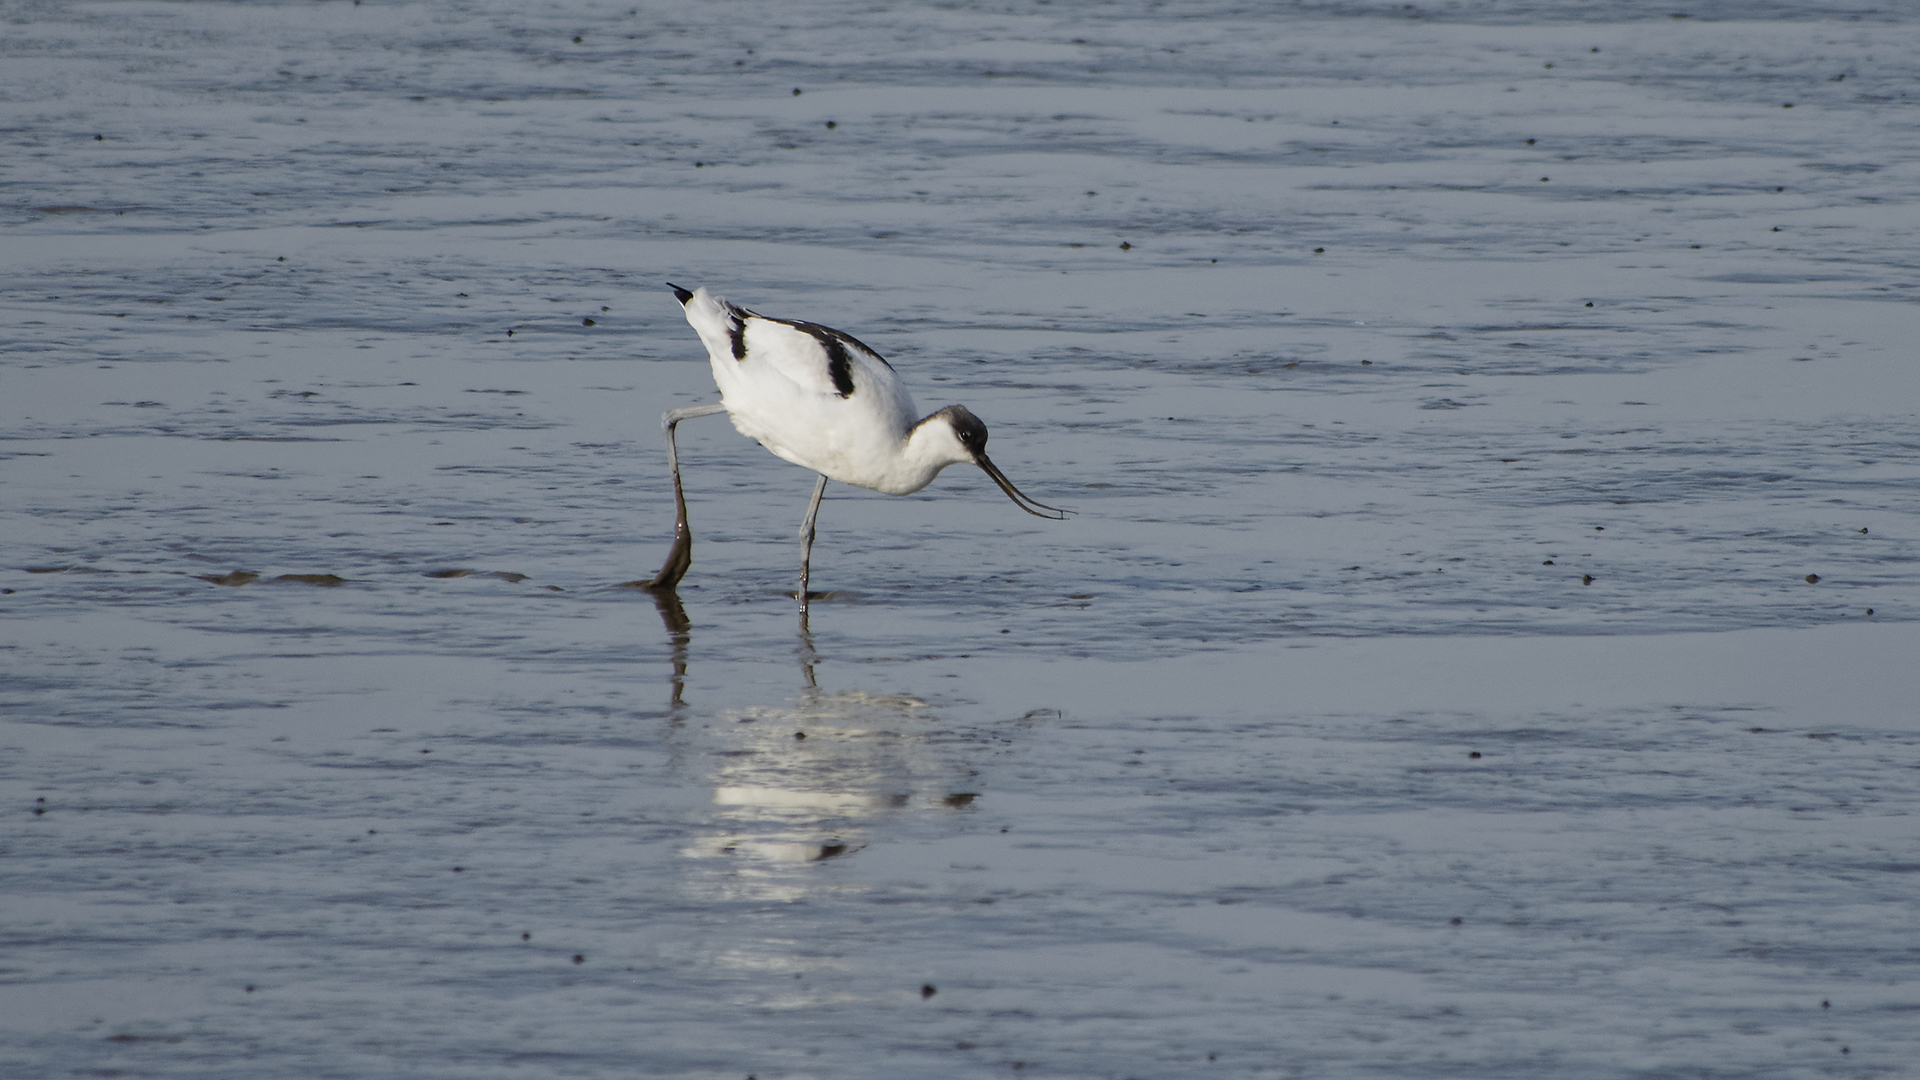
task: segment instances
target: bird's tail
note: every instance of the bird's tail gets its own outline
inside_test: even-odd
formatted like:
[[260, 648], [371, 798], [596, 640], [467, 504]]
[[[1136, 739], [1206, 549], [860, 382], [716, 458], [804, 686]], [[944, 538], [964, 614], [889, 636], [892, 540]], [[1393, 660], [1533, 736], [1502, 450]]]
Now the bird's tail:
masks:
[[684, 308], [686, 317], [711, 353], [716, 356], [732, 355], [735, 360], [745, 359], [745, 348], [743, 333], [745, 312], [710, 293], [704, 286], [690, 292], [678, 286], [671, 286]]

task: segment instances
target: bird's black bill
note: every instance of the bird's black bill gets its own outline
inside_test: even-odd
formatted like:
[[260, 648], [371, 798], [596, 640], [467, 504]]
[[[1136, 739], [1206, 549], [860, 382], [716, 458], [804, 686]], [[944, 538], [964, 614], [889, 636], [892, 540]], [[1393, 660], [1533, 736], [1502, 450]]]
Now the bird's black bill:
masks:
[[1033, 515], [1063, 521], [1069, 512], [1041, 504], [1022, 494], [983, 453], [976, 456], [976, 462], [1020, 508]]

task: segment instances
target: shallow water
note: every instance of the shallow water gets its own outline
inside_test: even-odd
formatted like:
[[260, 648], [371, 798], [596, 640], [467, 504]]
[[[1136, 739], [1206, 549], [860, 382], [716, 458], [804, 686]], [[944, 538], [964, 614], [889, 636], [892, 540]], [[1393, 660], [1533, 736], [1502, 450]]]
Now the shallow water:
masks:
[[[5, 651], [0, 786], [18, 817], [0, 836], [0, 1075], [496, 1075], [819, 1076], [1882, 1076], [1919, 1054], [1912, 922], [1920, 375], [1913, 362], [1916, 25], [1861, 5], [1517, 5], [839, 5], [24, 5], [0, 35], [0, 272]], [[1036, 521], [960, 469], [904, 500], [836, 487], [822, 513], [810, 634], [788, 597], [810, 479], [711, 419], [681, 428], [697, 548], [678, 612], [621, 585], [657, 567], [672, 526], [657, 415], [714, 394], [666, 279], [852, 332], [896, 362], [926, 409], [961, 400], [990, 424], [995, 461], [1069, 522]]]

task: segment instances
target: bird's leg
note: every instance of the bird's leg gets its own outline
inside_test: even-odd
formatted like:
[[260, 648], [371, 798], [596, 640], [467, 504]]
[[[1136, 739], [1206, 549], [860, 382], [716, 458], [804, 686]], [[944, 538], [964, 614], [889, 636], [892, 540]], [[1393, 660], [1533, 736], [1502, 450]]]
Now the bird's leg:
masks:
[[691, 537], [677, 456], [676, 427], [680, 421], [726, 411], [724, 404], [716, 403], [669, 411], [663, 415], [662, 426], [667, 439], [676, 513], [673, 542], [668, 557], [657, 575], [646, 584], [649, 589], [673, 591], [691, 566]]
[[815, 489], [800, 534], [802, 551], [800, 585], [798, 595], [803, 616], [808, 607], [811, 547], [814, 541], [817, 516], [829, 478], [822, 473]]
[[818, 686], [815, 671], [815, 667], [819, 660], [806, 620], [803, 614], [799, 638], [799, 656], [803, 675], [807, 690], [817, 690]]

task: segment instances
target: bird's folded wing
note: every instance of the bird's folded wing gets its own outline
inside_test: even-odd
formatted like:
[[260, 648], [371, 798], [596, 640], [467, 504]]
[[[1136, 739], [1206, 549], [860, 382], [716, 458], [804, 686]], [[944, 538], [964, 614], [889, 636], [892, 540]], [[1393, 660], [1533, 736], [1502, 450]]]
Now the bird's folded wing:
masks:
[[879, 355], [849, 336], [817, 324], [771, 319], [743, 310], [746, 360], [764, 362], [804, 390], [848, 399], [868, 380], [858, 377], [869, 363], [886, 364]]

